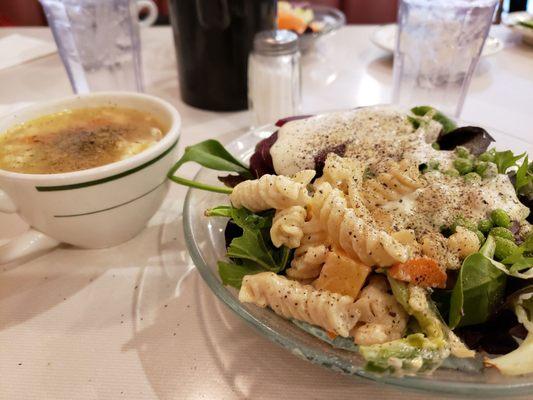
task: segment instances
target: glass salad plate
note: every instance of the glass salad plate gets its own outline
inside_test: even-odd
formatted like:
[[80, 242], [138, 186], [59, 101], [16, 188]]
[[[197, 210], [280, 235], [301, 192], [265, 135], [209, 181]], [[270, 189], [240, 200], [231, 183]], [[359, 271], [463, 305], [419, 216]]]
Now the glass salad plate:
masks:
[[[330, 345], [332, 341], [321, 329], [303, 323], [286, 320], [276, 314], [269, 309], [263, 309], [253, 305], [240, 303], [238, 299], [238, 291], [222, 284], [217, 271], [217, 261], [224, 258], [226, 252], [224, 234], [226, 220], [222, 218], [208, 218], [204, 216], [204, 210], [218, 205], [229, 203], [226, 195], [190, 189], [185, 200], [183, 220], [186, 242], [191, 257], [203, 278], [215, 295], [236, 313], [269, 339], [286, 349], [296, 356], [332, 370], [389, 384], [411, 388], [476, 396], [504, 396], [524, 394], [533, 392], [533, 376], [507, 377], [492, 369], [482, 369], [482, 358], [479, 354], [474, 361], [463, 361], [451, 358], [447, 360], [443, 366], [431, 375], [421, 375], [405, 377], [378, 374], [366, 371], [362, 357], [357, 353], [355, 345], [348, 339], [338, 338]], [[246, 162], [252, 154], [256, 143], [278, 129], [272, 124], [248, 132], [225, 146], [231, 154]], [[532, 152], [532, 145], [524, 140], [493, 130], [488, 130], [496, 139], [496, 148]], [[220, 185], [215, 171], [201, 169], [194, 179], [198, 181]], [[458, 125], [469, 125], [463, 122]]]

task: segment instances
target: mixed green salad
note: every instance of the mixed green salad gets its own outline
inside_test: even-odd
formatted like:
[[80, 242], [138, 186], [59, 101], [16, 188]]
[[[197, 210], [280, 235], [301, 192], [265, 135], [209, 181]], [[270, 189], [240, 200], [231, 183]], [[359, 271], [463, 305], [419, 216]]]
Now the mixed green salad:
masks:
[[[416, 227], [412, 229], [416, 234], [410, 260], [383, 267], [369, 264], [370, 272], [360, 281], [363, 289], [373, 275], [384, 276], [395, 302], [405, 311], [407, 322], [400, 338], [382, 342], [356, 343], [368, 370], [381, 373], [420, 373], [434, 371], [448, 357], [470, 358], [477, 355], [483, 357], [486, 367], [496, 367], [503, 375], [533, 374], [533, 233], [530, 211], [524, 220], [517, 220], [515, 214], [499, 206], [509, 200], [501, 195], [499, 203], [483, 205], [487, 211], [482, 218], [458, 213], [436, 228], [437, 232], [431, 234], [445, 243], [457, 233], [476, 240], [477, 246], [466, 254], [461, 247], [451, 261], [446, 254], [431, 255], [431, 263], [418, 260], [429, 260], [431, 252], [424, 249]], [[526, 153], [516, 154], [511, 151], [500, 151], [489, 147], [493, 139], [487, 131], [478, 127], [457, 127], [455, 122], [430, 106], [414, 107], [405, 117], [410, 135], [420, 131], [429, 138], [428, 131], [437, 129], [430, 146], [439, 154], [446, 154], [445, 158], [431, 158], [418, 163], [419, 179], [423, 181], [458, 182], [466, 187], [473, 185], [482, 192], [493, 181], [509, 182], [515, 192], [509, 197], [521, 203], [514, 205], [531, 209], [533, 202], [533, 164]], [[223, 284], [240, 289], [245, 277], [267, 272], [285, 276], [299, 249], [274, 245], [270, 232], [278, 209], [255, 211], [225, 203], [205, 211], [207, 217], [226, 218], [228, 222], [225, 231], [227, 250], [226, 259], [219, 261], [218, 270]], [[230, 195], [239, 184], [269, 176], [283, 175], [274, 166], [272, 147], [278, 140], [279, 131], [258, 144], [248, 165], [234, 157], [217, 140], [208, 140], [185, 149], [185, 153], [168, 174], [169, 180], [194, 188]], [[219, 178], [225, 185], [212, 185], [176, 176], [178, 170], [185, 162], [195, 162], [208, 169], [231, 173]], [[314, 158], [316, 175], [314, 180], [320, 179], [327, 155], [334, 152], [349, 159], [349, 153], [340, 145], [318, 151]], [[381, 172], [370, 164], [365, 171], [365, 179], [374, 179]], [[384, 209], [390, 210], [402, 203], [403, 198], [389, 202]], [[299, 117], [277, 122], [280, 129], [295, 120]], [[311, 197], [317, 185], [312, 182], [307, 185]], [[301, 283], [312, 290], [313, 282], [304, 279]]]

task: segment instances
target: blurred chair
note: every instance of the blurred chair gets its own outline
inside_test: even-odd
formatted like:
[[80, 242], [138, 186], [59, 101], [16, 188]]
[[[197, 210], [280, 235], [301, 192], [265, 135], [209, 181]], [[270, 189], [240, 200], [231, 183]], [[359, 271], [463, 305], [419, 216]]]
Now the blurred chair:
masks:
[[[395, 22], [397, 14], [398, 0], [307, 0], [313, 4], [331, 6], [339, 9], [345, 13], [348, 24], [379, 24]], [[293, 0], [292, 1], [297, 2], [297, 0]]]
[[[378, 24], [396, 22], [398, 0], [307, 0], [314, 4], [335, 7], [343, 11], [346, 15], [347, 23], [352, 24]], [[38, 0], [0, 0], [0, 26], [38, 26], [46, 25], [46, 20]], [[158, 5], [160, 12], [160, 16], [158, 19], [158, 24], [164, 24], [168, 23], [168, 0], [154, 0]]]
[[40, 4], [37, 0], [0, 0], [0, 26], [41, 26], [46, 25], [46, 20]]
[[396, 22], [398, 4], [398, 0], [342, 0], [342, 11], [346, 14], [347, 24], [379, 24]]

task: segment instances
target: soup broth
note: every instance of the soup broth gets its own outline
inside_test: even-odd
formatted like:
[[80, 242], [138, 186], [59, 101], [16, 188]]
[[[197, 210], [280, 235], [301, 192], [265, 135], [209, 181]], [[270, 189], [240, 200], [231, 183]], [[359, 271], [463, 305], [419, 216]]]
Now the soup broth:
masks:
[[107, 106], [101, 107], [66, 110], [29, 121], [11, 128], [0, 135], [0, 169], [19, 173], [40, 174], [62, 173], [83, 170], [100, 166], [124, 159], [139, 153], [159, 141], [166, 134], [163, 125], [151, 114], [133, 109]]

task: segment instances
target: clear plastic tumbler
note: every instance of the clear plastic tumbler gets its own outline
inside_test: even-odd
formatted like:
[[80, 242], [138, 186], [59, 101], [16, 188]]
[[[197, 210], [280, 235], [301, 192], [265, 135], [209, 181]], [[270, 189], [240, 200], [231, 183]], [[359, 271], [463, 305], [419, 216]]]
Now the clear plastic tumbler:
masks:
[[469, 85], [491, 25], [498, 0], [400, 0], [398, 19], [398, 31], [394, 62], [394, 79], [393, 102], [405, 107], [411, 107], [417, 105], [432, 105], [444, 112], [459, 118]]
[[[153, 0], [40, 0], [53, 34], [72, 86], [75, 93], [109, 90], [143, 91], [143, 85], [139, 25], [152, 25], [157, 17], [157, 8]], [[139, 21], [139, 9], [146, 9], [148, 15], [143, 21]]]

